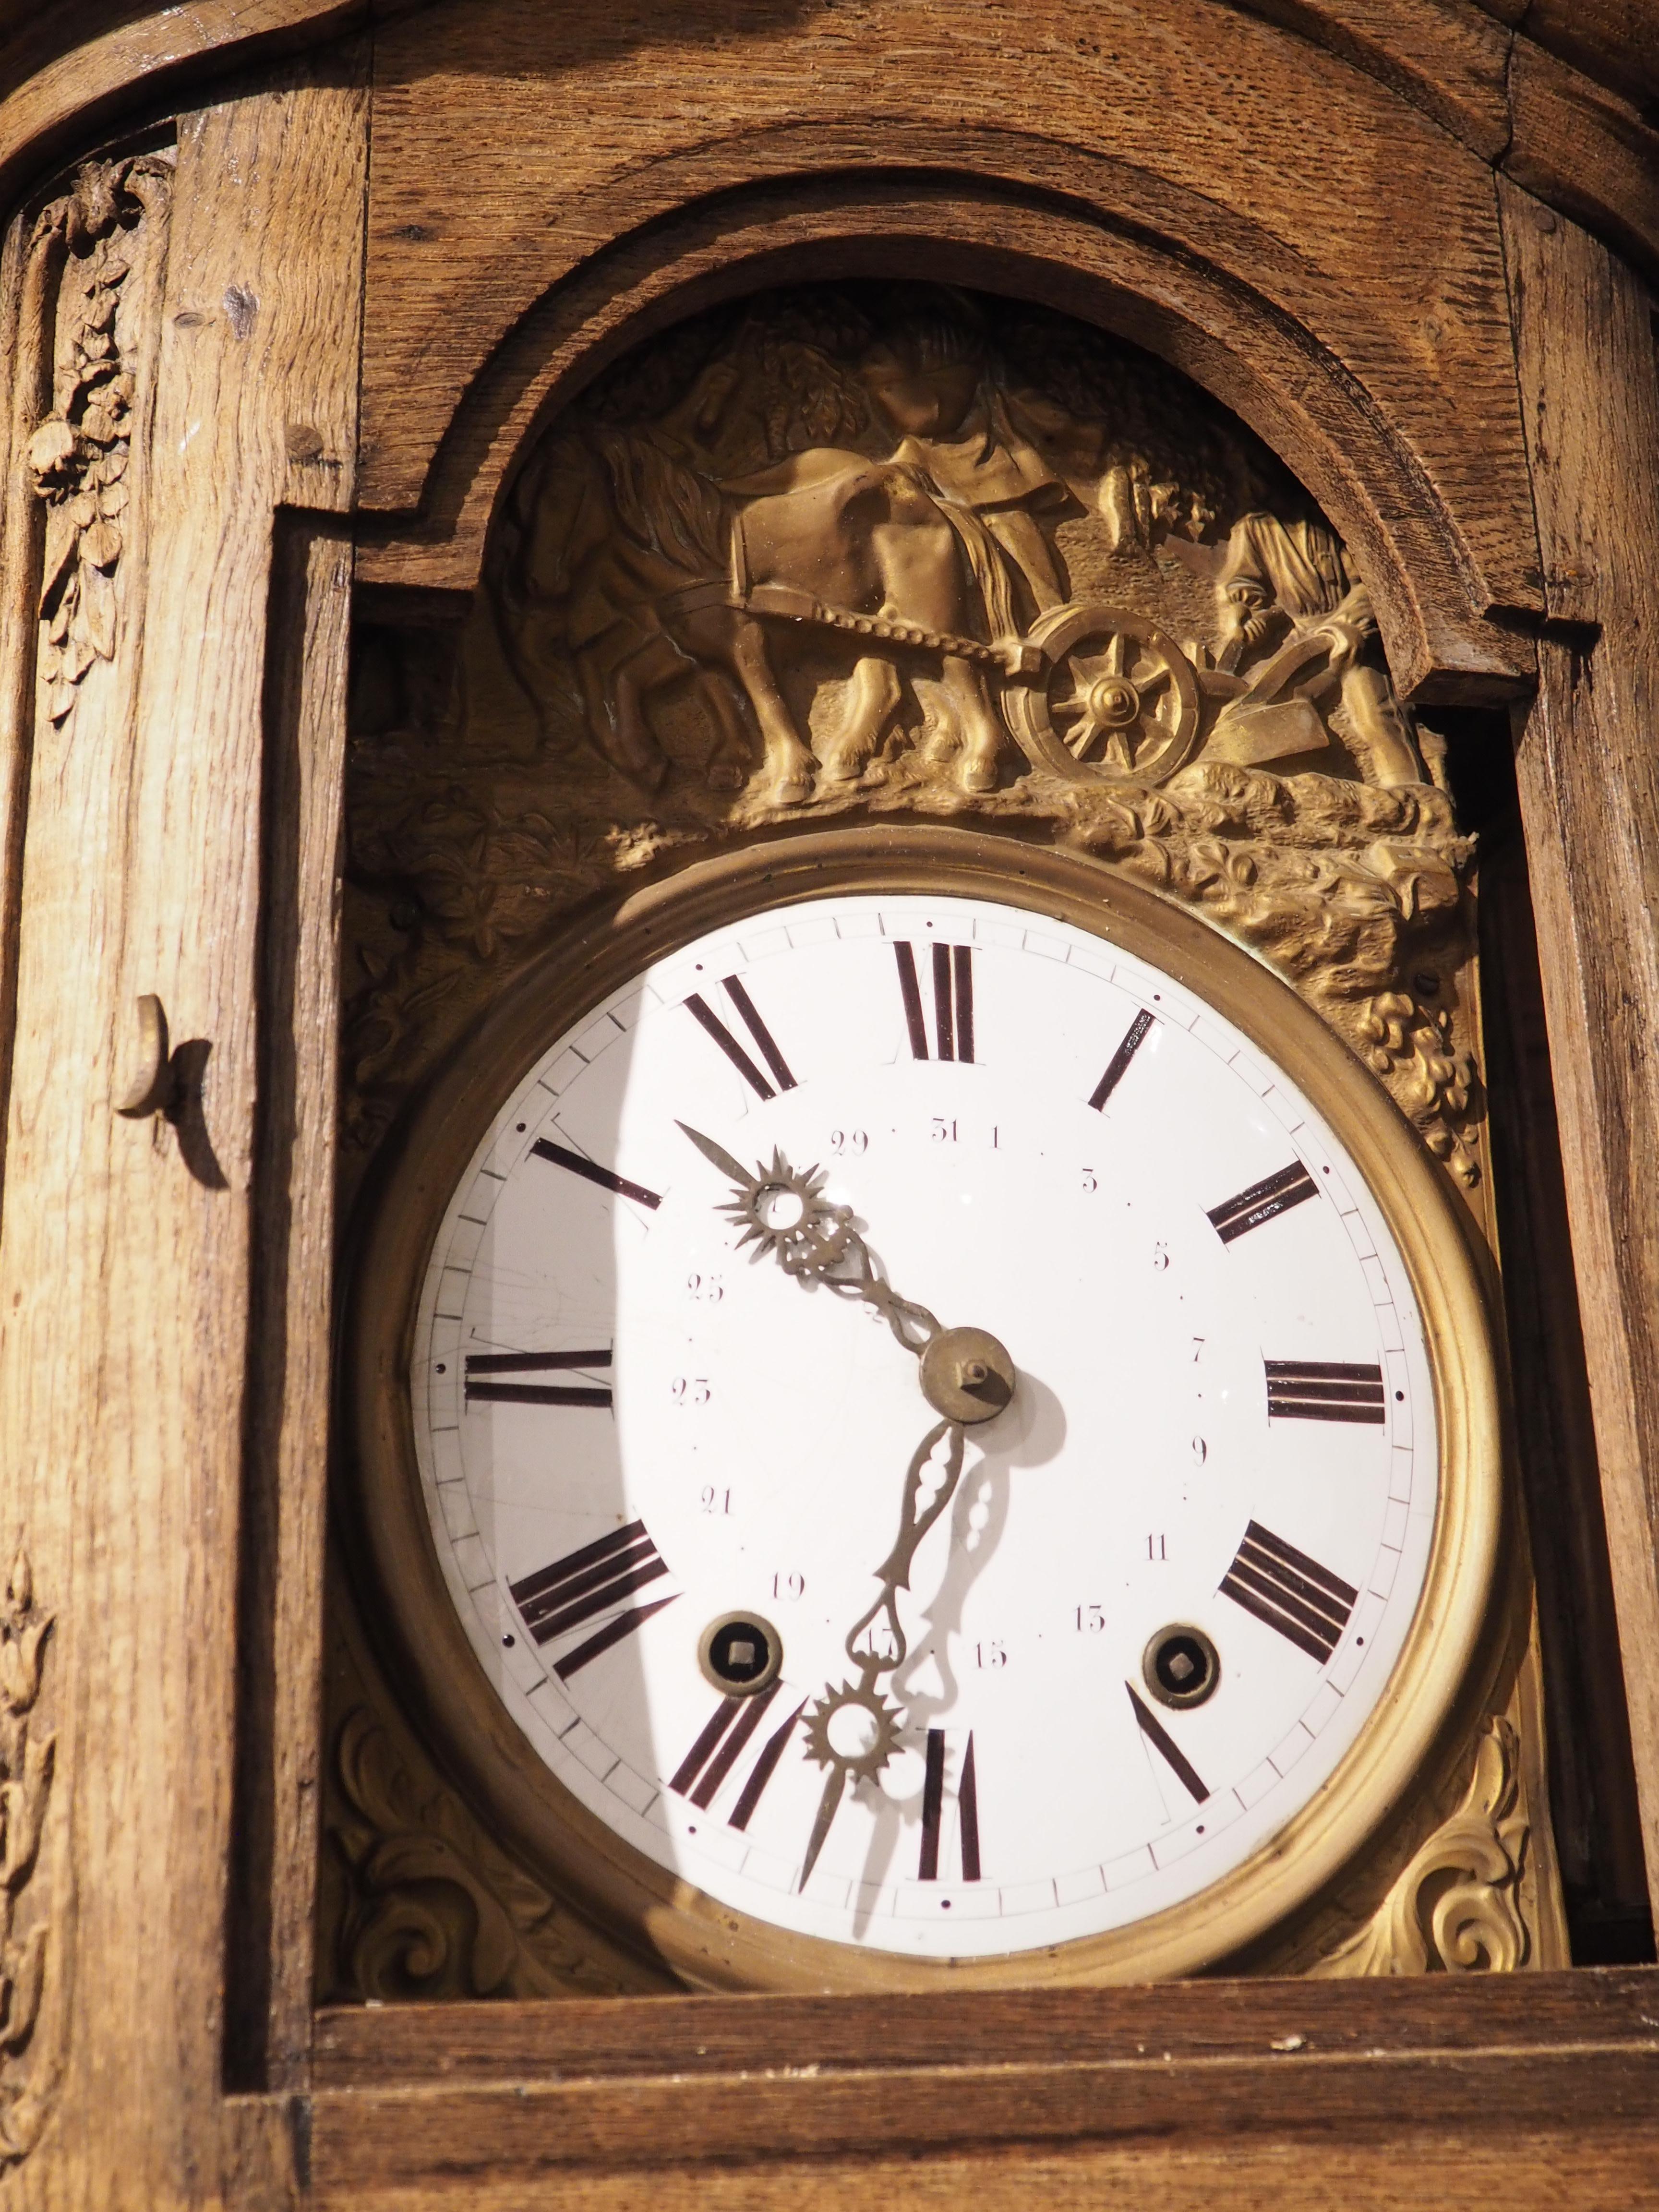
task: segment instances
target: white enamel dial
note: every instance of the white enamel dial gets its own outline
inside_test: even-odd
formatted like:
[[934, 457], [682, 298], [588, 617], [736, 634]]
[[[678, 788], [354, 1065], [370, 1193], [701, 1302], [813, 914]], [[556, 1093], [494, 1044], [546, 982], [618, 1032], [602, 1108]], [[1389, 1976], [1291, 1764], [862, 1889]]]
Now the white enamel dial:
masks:
[[[1427, 1573], [1438, 1485], [1434, 1391], [1411, 1282], [1382, 1214], [1334, 1134], [1252, 1042], [1157, 968], [1077, 927], [979, 898], [831, 896], [757, 915], [662, 959], [554, 1042], [497, 1115], [444, 1212], [420, 1298], [410, 1373], [416, 1450], [433, 1535], [452, 1598], [488, 1678], [550, 1773], [627, 1844], [714, 1898], [777, 1928], [900, 1954], [991, 1958], [1115, 1929], [1194, 1897], [1255, 1852], [1326, 1784], [1382, 1697]], [[737, 1187], [716, 1155], [745, 1172], [824, 1170], [816, 1205], [845, 1207], [851, 1257], [944, 1328], [987, 1330], [1006, 1347], [1018, 1379], [1004, 1411], [953, 1431], [922, 1393], [919, 1361], [872, 1297], [787, 1270], [766, 1238], [741, 1246]], [[866, 1659], [891, 1730], [863, 1763], [874, 1723], [835, 1705]], [[881, 1599], [886, 1567], [903, 1657], [881, 1617], [848, 1649], [849, 1632]], [[944, 1504], [893, 1582], [895, 1544], [942, 1493]], [[912, 1460], [940, 1431], [906, 1504]], [[709, 1632], [736, 1616], [708, 1666]]]

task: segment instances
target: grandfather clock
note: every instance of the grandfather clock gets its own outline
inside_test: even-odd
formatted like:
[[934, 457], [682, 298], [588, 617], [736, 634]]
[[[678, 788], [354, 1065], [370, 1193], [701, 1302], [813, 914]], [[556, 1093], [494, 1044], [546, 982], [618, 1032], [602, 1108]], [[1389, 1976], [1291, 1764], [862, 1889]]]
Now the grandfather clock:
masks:
[[463, 2208], [1053, 2202], [1638, 2203], [1659, 2154], [1659, 1508], [1654, 775], [1659, 532], [1659, 15], [1473, 0], [995, 9], [716, 1], [587, 18], [524, 0], [78, 5], [9, 24], [0, 118], [7, 388], [0, 646], [0, 2184], [21, 2206]]

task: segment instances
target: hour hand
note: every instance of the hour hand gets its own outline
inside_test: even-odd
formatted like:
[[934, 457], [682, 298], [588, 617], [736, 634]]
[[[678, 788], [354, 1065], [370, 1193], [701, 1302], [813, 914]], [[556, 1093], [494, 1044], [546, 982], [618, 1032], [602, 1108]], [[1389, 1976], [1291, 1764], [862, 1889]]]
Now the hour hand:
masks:
[[796, 1170], [775, 1146], [770, 1164], [757, 1163], [751, 1173], [712, 1139], [680, 1121], [677, 1126], [733, 1187], [732, 1199], [720, 1208], [740, 1224], [739, 1249], [753, 1243], [752, 1259], [775, 1256], [787, 1273], [799, 1277], [819, 1275], [863, 1247], [851, 1229], [852, 1209], [830, 1203], [822, 1194], [828, 1176], [817, 1167]]
[[751, 1179], [735, 1158], [713, 1139], [683, 1122], [676, 1122], [681, 1130], [714, 1166], [740, 1188], [748, 1186]]

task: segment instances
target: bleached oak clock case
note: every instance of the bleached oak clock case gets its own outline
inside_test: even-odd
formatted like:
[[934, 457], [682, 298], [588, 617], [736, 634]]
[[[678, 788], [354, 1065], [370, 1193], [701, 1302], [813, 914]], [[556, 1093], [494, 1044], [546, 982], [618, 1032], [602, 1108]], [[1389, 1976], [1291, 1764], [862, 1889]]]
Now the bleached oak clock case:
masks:
[[[1651, 1971], [769, 1999], [600, 1996], [665, 1984], [568, 1920], [404, 1735], [374, 1723], [347, 1607], [326, 1661], [352, 1725], [319, 1732], [336, 1170], [363, 1164], [336, 1119], [340, 1003], [386, 946], [353, 924], [344, 983], [336, 965], [352, 607], [421, 636], [477, 589], [507, 477], [537, 426], [634, 340], [766, 284], [922, 271], [1125, 331], [1194, 374], [1285, 456], [1364, 569], [1404, 704], [1513, 711], [1517, 799], [1502, 990], [1482, 992], [1515, 1147], [1503, 1244], [1526, 1487], [1556, 1743], [1554, 1824], [1577, 1899], [1638, 1899], [1659, 1832], [1654, 1139], [1651, 714], [1659, 440], [1649, 296], [1659, 264], [1649, 13], [1451, 0], [1383, 11], [1035, 7], [965, 38], [960, 13], [877, 1], [849, 40], [842, 9], [550, 10], [515, 0], [143, 9], [82, 0], [5, 15], [5, 601], [0, 672], [6, 1176], [0, 1282], [8, 1790], [0, 2159], [27, 2204], [395, 2206], [867, 2203], [872, 2189], [1000, 2201], [1157, 2191], [1162, 2203], [1639, 2200], [1655, 2161]], [[1534, 1869], [1511, 1743], [1495, 1725], [1437, 1832], [1511, 1899]], [[381, 1988], [423, 1957], [469, 1992], [559, 2002], [315, 2006], [317, 1987]], [[1326, 1008], [1364, 1052], [1414, 1060], [1417, 1009]], [[1460, 1035], [1421, 1124], [1484, 1158], [1488, 1126], [1462, 1113]], [[173, 1119], [112, 1112], [166, 1072]], [[159, 1070], [142, 998], [163, 1002], [174, 1048]], [[1224, 862], [1266, 841], [1233, 817], [1218, 835]], [[1533, 1009], [1501, 1054], [1499, 1010]]]

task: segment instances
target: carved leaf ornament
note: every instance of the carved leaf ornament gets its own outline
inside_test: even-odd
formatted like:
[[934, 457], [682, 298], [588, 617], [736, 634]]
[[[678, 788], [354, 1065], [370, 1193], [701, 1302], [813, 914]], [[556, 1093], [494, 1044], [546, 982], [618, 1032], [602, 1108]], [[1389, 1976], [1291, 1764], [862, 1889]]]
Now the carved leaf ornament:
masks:
[[24, 1936], [17, 1930], [18, 1908], [37, 1865], [53, 1777], [56, 1737], [34, 1734], [32, 1717], [40, 1689], [46, 1644], [55, 1618], [35, 1602], [27, 1553], [19, 1546], [0, 1606], [0, 2165], [21, 2160], [32, 2148], [45, 2122], [52, 2079], [49, 2063], [38, 2082], [15, 2077], [15, 2063], [31, 2045], [40, 2016], [53, 1930], [49, 1920], [39, 1919]]
[[1528, 1832], [1519, 1802], [1518, 1741], [1512, 1723], [1498, 1717], [1489, 1721], [1480, 1741], [1474, 1773], [1462, 1807], [1421, 1846], [1366, 1928], [1310, 1971], [1322, 1977], [1513, 1971], [1526, 1962], [1529, 1940], [1518, 1901]]
[[96, 661], [113, 659], [117, 644], [116, 568], [123, 552], [135, 398], [134, 371], [123, 353], [119, 329], [122, 289], [132, 270], [121, 241], [172, 178], [170, 164], [158, 156], [84, 165], [69, 194], [46, 207], [36, 225], [31, 252], [61, 252], [66, 258], [59, 291], [52, 409], [29, 438], [26, 458], [47, 517], [40, 609], [44, 628], [37, 673], [43, 711], [54, 726], [64, 723], [73, 709], [78, 686]]
[[440, 1789], [423, 1796], [399, 1759], [391, 1735], [369, 1711], [357, 1707], [337, 1731], [335, 1771], [349, 1814], [332, 1825], [332, 1838], [350, 1871], [352, 1902], [336, 1946], [340, 1972], [353, 1996], [373, 2000], [617, 1994], [620, 1985], [601, 1964], [587, 1956], [554, 1899], [516, 1866], [448, 1792]]

